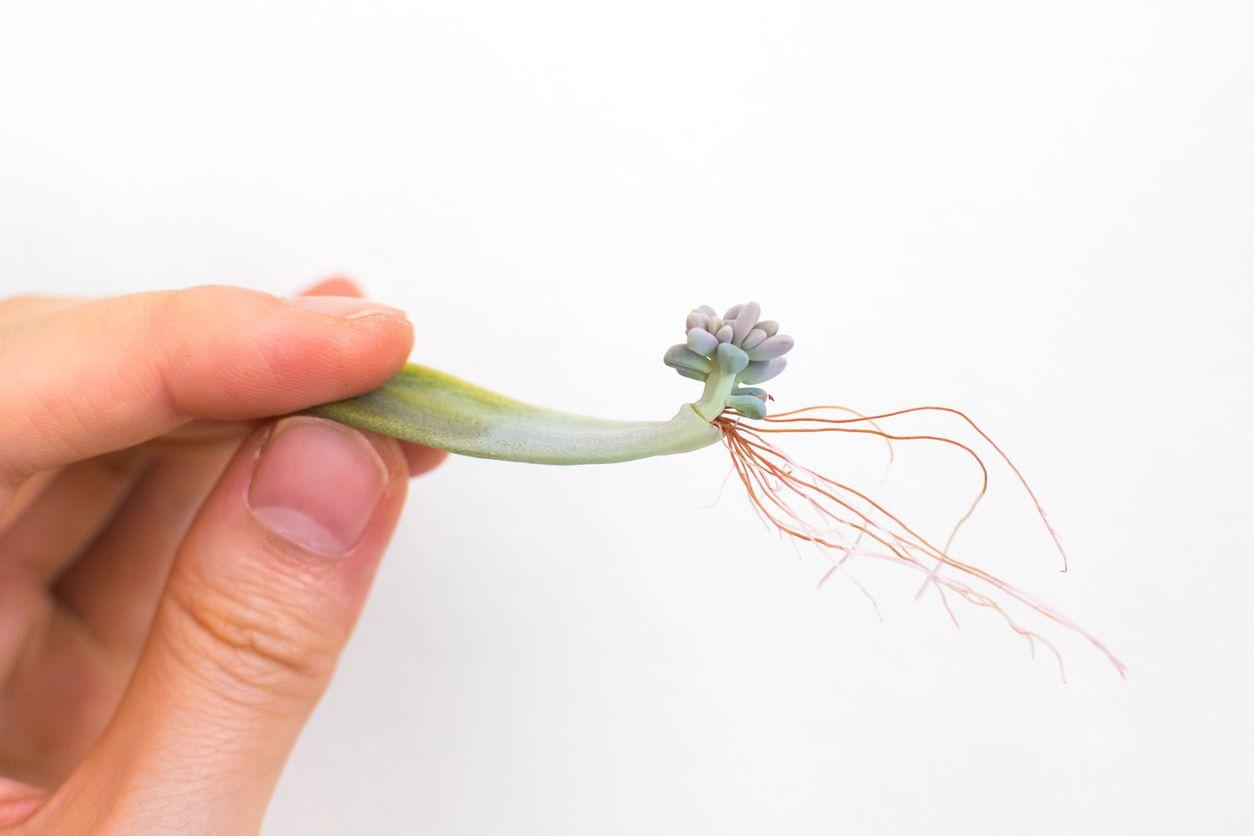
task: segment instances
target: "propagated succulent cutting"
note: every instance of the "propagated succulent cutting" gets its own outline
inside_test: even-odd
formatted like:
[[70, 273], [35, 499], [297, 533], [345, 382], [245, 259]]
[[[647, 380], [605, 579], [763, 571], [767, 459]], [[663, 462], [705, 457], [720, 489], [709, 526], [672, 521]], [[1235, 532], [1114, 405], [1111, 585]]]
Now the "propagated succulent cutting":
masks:
[[729, 308], [721, 319], [708, 305], [693, 310], [686, 319], [686, 343], [671, 347], [662, 359], [682, 375], [706, 384], [699, 400], [681, 406], [676, 416], [665, 422], [623, 421], [588, 417], [536, 407], [503, 396], [438, 371], [411, 363], [383, 386], [364, 395], [317, 407], [312, 413], [358, 427], [465, 455], [546, 464], [609, 463], [695, 450], [722, 440], [716, 421], [727, 409], [749, 418], [765, 418], [767, 392], [747, 384], [762, 383], [781, 373], [787, 361], [783, 356], [794, 346], [792, 338], [778, 333], [778, 322], [760, 320], [760, 306], [754, 302]]
[[[925, 589], [935, 589], [952, 619], [947, 593], [994, 612], [1033, 647], [1040, 641], [1062, 659], [1048, 638], [1022, 625], [1004, 606], [1011, 601], [1082, 636], [1105, 654], [1122, 676], [1125, 666], [1095, 637], [1053, 609], [985, 570], [952, 557], [952, 541], [988, 489], [988, 468], [970, 445], [943, 435], [905, 435], [886, 432], [878, 422], [924, 413], [956, 416], [1003, 460], [1029, 495], [1066, 565], [1066, 556], [1034, 493], [1010, 458], [965, 413], [948, 407], [922, 406], [868, 415], [835, 404], [805, 407], [767, 416], [768, 393], [758, 386], [782, 373], [794, 343], [773, 320], [762, 320], [759, 304], [751, 302], [731, 307], [720, 317], [711, 306], [696, 307], [685, 319], [685, 341], [666, 350], [663, 361], [681, 375], [705, 384], [698, 400], [683, 404], [669, 421], [622, 421], [564, 413], [520, 402], [427, 367], [409, 364], [381, 387], [366, 394], [316, 407], [308, 412], [349, 425], [463, 455], [542, 464], [586, 464], [611, 463], [691, 451], [721, 442], [730, 454], [733, 470], [762, 518], [784, 535], [819, 546], [834, 557], [828, 575], [845, 570], [854, 557], [884, 560], [920, 572]], [[889, 442], [927, 440], [960, 448], [979, 465], [982, 485], [969, 508], [953, 527], [943, 546], [937, 546], [866, 493], [798, 463], [770, 439], [786, 433], [841, 433], [876, 437]]]

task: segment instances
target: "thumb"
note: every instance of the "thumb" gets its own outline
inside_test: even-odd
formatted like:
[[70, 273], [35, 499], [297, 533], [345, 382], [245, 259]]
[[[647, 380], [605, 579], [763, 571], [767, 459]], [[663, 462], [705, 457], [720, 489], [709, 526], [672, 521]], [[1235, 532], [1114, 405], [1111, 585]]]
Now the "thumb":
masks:
[[301, 728], [325, 688], [362, 605], [378, 560], [398, 517], [406, 487], [406, 461], [397, 443], [313, 417], [289, 417], [251, 436], [240, 449], [193, 523], [177, 556], [147, 644], [123, 701], [102, 739], [45, 809], [52, 832], [130, 833], [153, 832], [237, 833], [257, 831], [282, 766]]

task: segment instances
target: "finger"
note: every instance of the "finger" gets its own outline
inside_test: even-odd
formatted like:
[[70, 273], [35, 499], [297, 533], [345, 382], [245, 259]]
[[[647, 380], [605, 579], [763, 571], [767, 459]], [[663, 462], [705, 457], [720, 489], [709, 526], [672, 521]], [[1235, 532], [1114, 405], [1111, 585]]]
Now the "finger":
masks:
[[0, 828], [14, 827], [26, 820], [46, 801], [46, 792], [39, 788], [0, 777]]
[[[60, 469], [49, 469], [41, 472], [25, 480], [11, 489], [7, 503], [0, 498], [0, 532], [6, 531], [21, 518], [37, 503], [57, 477]], [[4, 487], [0, 484], [0, 497], [3, 496]]]
[[[106, 726], [132, 674], [176, 550], [198, 506], [237, 447], [239, 441], [154, 452], [140, 482], [83, 554], [57, 580], [51, 592], [30, 584], [37, 600], [9, 602], [0, 586], [0, 673], [7, 710], [0, 711], [0, 772], [46, 787], [57, 787], [81, 761]], [[24, 645], [14, 653], [6, 678], [2, 643], [6, 629]], [[62, 469], [68, 474], [80, 466]]]
[[[99, 533], [56, 582], [55, 593], [67, 616], [86, 626], [104, 649], [118, 653], [119, 662], [133, 659], [149, 629], [159, 594], [178, 543], [182, 540], [196, 510], [234, 452], [237, 443], [227, 441], [162, 452], [112, 514], [107, 529]], [[399, 446], [411, 478], [433, 470], [448, 456], [445, 451], [401, 442]]]
[[[152, 462], [145, 470], [145, 478], [112, 515], [108, 530], [100, 533], [72, 567], [57, 581], [55, 593], [70, 617], [86, 625], [103, 647], [116, 652], [119, 663], [132, 663], [146, 635], [175, 550], [184, 537], [192, 517], [251, 426], [241, 423], [199, 422], [177, 430], [179, 441], [198, 440], [198, 444], [164, 443], [173, 433], [139, 449], [146, 449]], [[418, 445], [402, 444], [411, 475], [423, 474], [438, 465], [445, 453]], [[361, 288], [348, 279], [333, 276], [302, 291], [302, 295], [361, 296]], [[203, 429], [192, 435], [192, 427]], [[70, 506], [54, 503], [64, 510]]]
[[42, 314], [80, 304], [83, 300], [69, 297], [56, 297], [32, 295], [9, 297], [0, 301], [0, 326], [25, 319], [33, 318]]
[[[8, 298], [0, 303], [0, 325], [83, 303], [80, 299], [34, 296]], [[410, 464], [410, 475], [415, 476], [422, 475], [437, 466], [446, 456], [443, 452], [402, 441], [402, 447]], [[306, 296], [334, 296], [361, 297], [362, 291], [358, 284], [345, 277], [330, 277], [314, 284], [301, 293]], [[5, 498], [10, 492], [0, 485], [0, 510], [5, 508]], [[0, 530], [4, 521], [0, 518]], [[239, 432], [247, 431], [245, 426]], [[232, 434], [238, 430], [231, 428]]]
[[43, 815], [52, 833], [90, 814], [98, 832], [191, 830], [218, 833], [255, 831], [287, 754], [325, 686], [363, 602], [380, 555], [396, 521], [405, 492], [405, 462], [396, 442], [315, 418], [295, 416], [249, 438], [235, 456], [193, 523], [176, 559], [149, 638], [128, 691], [102, 739]]
[[3, 704], [0, 711], [0, 774], [44, 788], [56, 787], [84, 756], [105, 725], [117, 704], [117, 698], [126, 683], [123, 673], [105, 654], [80, 622], [58, 615], [43, 592], [21, 585], [0, 585], [0, 679], [3, 685]]
[[[86, 518], [105, 516], [89, 507], [80, 515], [72, 511], [74, 524], [64, 525], [68, 504], [56, 502], [51, 494], [38, 508], [43, 527], [38, 529], [30, 519], [23, 539], [41, 539], [49, 545], [39, 561], [41, 578], [59, 574], [54, 591], [67, 616], [87, 627], [103, 648], [115, 652], [119, 663], [134, 659], [147, 632], [176, 547], [183, 539], [194, 514], [238, 446], [238, 440], [227, 438], [208, 445], [145, 445], [147, 464], [142, 468], [143, 478], [138, 484], [127, 483], [128, 491], [118, 491], [107, 517], [108, 529], [86, 532]], [[421, 475], [437, 467], [448, 455], [443, 451], [414, 444], [400, 443], [410, 477]], [[68, 480], [78, 468], [94, 465], [98, 459], [71, 466], [64, 471]], [[4, 535], [0, 533], [0, 554], [4, 554]]]
[[241, 420], [285, 413], [376, 388], [403, 364], [412, 342], [412, 328], [400, 312], [350, 297], [299, 297], [286, 300], [237, 288], [205, 287], [183, 291], [135, 295], [85, 303], [12, 324], [0, 331], [0, 471], [10, 486], [38, 470], [129, 446], [166, 432], [193, 419]]
[[42, 587], [51, 581], [96, 538], [114, 516], [141, 477], [145, 466], [145, 455], [128, 451], [83, 461], [50, 472], [44, 488], [0, 530], [0, 560], [10, 581], [18, 580]]
[[[175, 551], [199, 505], [246, 434], [256, 428], [255, 422], [199, 422], [189, 424], [151, 444], [42, 472], [23, 483], [17, 499], [0, 517], [8, 517], [0, 527], [0, 554], [13, 558], [18, 551], [34, 557], [31, 590], [56, 577], [52, 599], [60, 606], [44, 607], [43, 626], [23, 632], [33, 641], [31, 650], [16, 656], [23, 664], [9, 671], [7, 693], [33, 710], [0, 715], [0, 760], [11, 764], [11, 773], [44, 786], [56, 786], [80, 762], [113, 713], [132, 672]], [[305, 293], [354, 294], [361, 292], [348, 281], [334, 280], [317, 284]], [[65, 680], [66, 660], [78, 654], [72, 686]], [[21, 613], [0, 605], [3, 615], [19, 617]]]
[[418, 476], [426, 473], [438, 466], [447, 458], [447, 451], [407, 442], [401, 442], [401, 448], [407, 463], [409, 474], [413, 476]]
[[[33, 584], [44, 585], [56, 579], [55, 596], [66, 612], [59, 613], [84, 625], [121, 664], [133, 661], [147, 630], [175, 548], [182, 539], [194, 513], [250, 427], [247, 423], [199, 422], [193, 426], [227, 431], [213, 436], [201, 432], [196, 444], [157, 442], [40, 473], [55, 475], [36, 502], [9, 526], [0, 525], [0, 553], [9, 567], [24, 570]], [[438, 465], [445, 453], [418, 445], [402, 444], [411, 475], [423, 474]], [[351, 281], [335, 278], [318, 283], [303, 293], [356, 294], [361, 291]], [[192, 430], [189, 424], [179, 434]]]
[[319, 281], [304, 291], [302, 295], [344, 296], [359, 297], [364, 295], [360, 286], [355, 282], [345, 277], [333, 276]]
[[[409, 466], [409, 472], [411, 476], [423, 475], [438, 466], [448, 455], [445, 451], [427, 447], [409, 442], [401, 442], [401, 447]], [[362, 289], [357, 283], [345, 277], [335, 276], [320, 281], [304, 291], [304, 295], [363, 296]]]
[[[447, 457], [447, 452], [407, 442], [401, 442], [401, 446], [409, 466], [410, 476], [419, 476], [435, 468]], [[359, 296], [363, 295], [362, 287], [347, 277], [333, 276], [318, 282], [303, 291], [301, 295]]]
[[[0, 301], [0, 325], [34, 317], [45, 313], [84, 303], [84, 299], [72, 297], [58, 297], [38, 295], [20, 295], [6, 298]], [[319, 281], [302, 292], [303, 296], [343, 296], [360, 297], [364, 295], [359, 285], [346, 277], [333, 276]]]
[[102, 531], [57, 580], [54, 590], [64, 616], [84, 625], [120, 666], [133, 663], [146, 636], [173, 559], [197, 511], [241, 443], [239, 439], [225, 439], [211, 444], [163, 446], [159, 442], [148, 446], [153, 463], [147, 468], [143, 479], [114, 513], [106, 530]]
[[[196, 507], [219, 475], [236, 446], [255, 425], [251, 422], [199, 422], [179, 428], [179, 440], [197, 443], [140, 447], [41, 472], [24, 483], [16, 501], [0, 512], [0, 557], [7, 570], [23, 572], [34, 584], [45, 585], [59, 576], [73, 560], [84, 559], [57, 583], [58, 596], [82, 619], [98, 591], [123, 581], [129, 593], [127, 604], [103, 623], [128, 627], [137, 620], [146, 623], [144, 594], [154, 581], [148, 575], [159, 574], [159, 583], [164, 581], [164, 566], [148, 571], [153, 546], [161, 545], [161, 562], [167, 564]], [[320, 281], [301, 294], [359, 296], [361, 289], [347, 279], [335, 278]], [[45, 297], [23, 297], [0, 302], [0, 313], [11, 310], [11, 305], [55, 309], [70, 301]], [[128, 556], [116, 563], [90, 558], [82, 552], [90, 544], [93, 555], [111, 554], [121, 528], [126, 529], [123, 541], [115, 544]], [[138, 495], [131, 496], [143, 474], [155, 469]], [[109, 562], [108, 572], [100, 573], [95, 564]], [[119, 526], [127, 520], [141, 523], [134, 526]]]

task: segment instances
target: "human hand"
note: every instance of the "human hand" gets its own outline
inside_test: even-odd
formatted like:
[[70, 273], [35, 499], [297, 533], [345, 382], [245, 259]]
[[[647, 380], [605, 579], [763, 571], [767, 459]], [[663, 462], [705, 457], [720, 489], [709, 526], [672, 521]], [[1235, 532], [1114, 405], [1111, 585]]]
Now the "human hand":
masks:
[[444, 454], [308, 417], [261, 420], [375, 388], [403, 365], [412, 344], [412, 327], [400, 312], [360, 300], [354, 284], [336, 278], [293, 300], [223, 286], [87, 301], [23, 297], [0, 302], [0, 777], [0, 832], [75, 834], [178, 832], [223, 834], [256, 831], [289, 750], [325, 687], [356, 618], [406, 494], [406, 476], [436, 467]]

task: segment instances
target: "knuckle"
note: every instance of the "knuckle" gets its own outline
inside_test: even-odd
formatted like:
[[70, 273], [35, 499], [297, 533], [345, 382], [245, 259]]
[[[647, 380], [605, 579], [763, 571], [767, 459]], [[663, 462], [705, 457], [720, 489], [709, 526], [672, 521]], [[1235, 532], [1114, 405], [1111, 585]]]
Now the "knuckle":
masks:
[[214, 326], [230, 322], [237, 318], [239, 312], [256, 306], [258, 301], [274, 298], [259, 292], [226, 285], [202, 285], [188, 288], [156, 292], [141, 301], [149, 307], [151, 329], [159, 336], [164, 336], [180, 341], [185, 339], [189, 330], [212, 332]]
[[[239, 392], [269, 391], [256, 367], [267, 364], [266, 354], [255, 347], [264, 331], [257, 326], [278, 301], [270, 294], [224, 285], [205, 285], [157, 293], [147, 308], [147, 351], [158, 377], [160, 387], [174, 412], [185, 418], [197, 413], [216, 400], [211, 395], [228, 389]], [[224, 407], [210, 406], [210, 414], [197, 417], [234, 418], [233, 410], [226, 407], [227, 414], [216, 414]]]
[[334, 667], [334, 649], [316, 626], [262, 584], [236, 580], [229, 590], [202, 580], [172, 577], [167, 590], [165, 616], [175, 637], [173, 642], [185, 665], [208, 675], [214, 686], [227, 690], [221, 695], [244, 700], [251, 695], [278, 695], [305, 696], [320, 689]]
[[69, 306], [73, 300], [63, 297], [56, 297], [30, 293], [32, 294], [17, 294], [0, 299], [0, 321], [6, 329], [19, 326], [29, 321], [38, 319], [42, 315]]
[[210, 324], [231, 318], [233, 313], [254, 308], [259, 305], [267, 305], [275, 302], [275, 297], [258, 291], [227, 285], [216, 285], [212, 284], [162, 292], [159, 306], [164, 319], [169, 322], [187, 324], [191, 323]]

